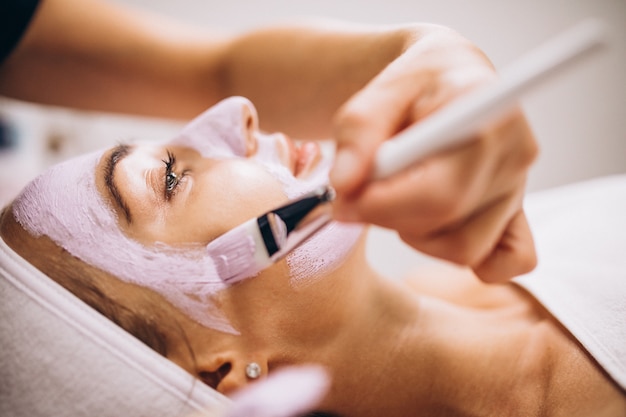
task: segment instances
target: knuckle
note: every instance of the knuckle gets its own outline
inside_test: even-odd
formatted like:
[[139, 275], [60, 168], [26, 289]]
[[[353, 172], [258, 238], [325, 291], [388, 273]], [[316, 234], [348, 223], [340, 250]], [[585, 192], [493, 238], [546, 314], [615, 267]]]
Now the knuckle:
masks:
[[440, 229], [451, 229], [455, 227], [467, 213], [467, 201], [468, 197], [460, 190], [455, 190], [452, 186], [447, 188], [443, 187], [433, 195], [432, 204], [431, 208], [434, 214], [436, 224], [438, 224]]
[[501, 272], [489, 267], [481, 267], [474, 269], [476, 276], [482, 281], [486, 283], [491, 284], [503, 282], [511, 278], [507, 275], [503, 275]]
[[518, 257], [518, 274], [522, 274], [527, 273], [533, 270], [537, 265], [538, 261], [536, 252], [534, 248], [534, 245], [530, 245], [530, 247], [525, 248], [519, 252]]
[[521, 115], [514, 120], [509, 128], [513, 133], [515, 138], [514, 142], [514, 155], [516, 164], [523, 167], [530, 166], [535, 161], [539, 154], [539, 146], [533, 133], [525, 118]]
[[469, 266], [473, 266], [477, 261], [477, 255], [476, 251], [472, 245], [465, 239], [461, 236], [456, 241], [454, 245], [451, 245], [450, 250], [449, 256], [451, 261], [460, 265]]
[[448, 236], [438, 238], [441, 242], [434, 244], [430, 244], [425, 251], [430, 255], [464, 266], [474, 266], [479, 258], [479, 254], [475, 247], [472, 243], [467, 234], [463, 233], [456, 233]]
[[536, 140], [532, 137], [525, 141], [525, 145], [521, 152], [521, 160], [524, 165], [527, 166], [531, 165], [537, 158], [539, 154], [539, 146]]
[[358, 106], [347, 103], [336, 114], [333, 121], [333, 125], [335, 136], [338, 140], [344, 140], [350, 137], [361, 127], [367, 125], [369, 119], [371, 119], [366, 111]]

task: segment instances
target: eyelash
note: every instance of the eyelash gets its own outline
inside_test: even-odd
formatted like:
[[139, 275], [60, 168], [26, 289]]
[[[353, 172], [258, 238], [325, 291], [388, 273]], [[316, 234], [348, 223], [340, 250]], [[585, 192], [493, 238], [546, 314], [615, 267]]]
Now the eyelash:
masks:
[[169, 201], [174, 194], [181, 180], [184, 175], [184, 173], [179, 177], [174, 171], [174, 167], [176, 163], [176, 158], [174, 154], [167, 150], [167, 160], [162, 160], [166, 167], [165, 169], [164, 184], [164, 194], [166, 201]]

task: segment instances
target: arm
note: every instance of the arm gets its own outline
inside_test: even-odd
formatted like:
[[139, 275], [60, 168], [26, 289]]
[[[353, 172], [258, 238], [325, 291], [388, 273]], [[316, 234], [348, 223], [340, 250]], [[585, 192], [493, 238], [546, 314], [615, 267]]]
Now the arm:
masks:
[[218, 99], [219, 89], [218, 78], [215, 73], [224, 42], [217, 36], [197, 32], [151, 15], [98, 0], [42, 0], [30, 25], [17, 47], [0, 68], [0, 94], [28, 101], [94, 110], [124, 112], [147, 115], [188, 118], [196, 114]]
[[226, 96], [245, 95], [255, 103], [267, 130], [284, 130], [296, 137], [326, 138], [331, 136], [333, 115], [343, 103], [406, 49], [408, 45], [435, 28], [428, 25], [384, 29], [325, 22], [294, 24], [257, 30], [229, 37], [198, 28], [194, 28], [137, 10], [99, 0], [42, 0], [33, 20], [19, 45], [0, 69], [0, 94], [28, 101], [87, 109], [189, 119]]
[[232, 94], [246, 96], [253, 101], [267, 130], [283, 130], [298, 138], [332, 138], [334, 117], [340, 106], [365, 85], [418, 38], [430, 30], [432, 26], [380, 28], [319, 21], [290, 26], [276, 27], [245, 34], [232, 42], [225, 61], [228, 91]]

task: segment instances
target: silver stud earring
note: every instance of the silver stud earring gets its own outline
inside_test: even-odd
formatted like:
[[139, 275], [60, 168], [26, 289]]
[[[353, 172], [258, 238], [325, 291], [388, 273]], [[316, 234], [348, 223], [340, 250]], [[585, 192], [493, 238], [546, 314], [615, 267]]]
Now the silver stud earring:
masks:
[[245, 370], [246, 374], [247, 377], [251, 379], [257, 379], [261, 374], [261, 368], [259, 364], [254, 362], [252, 362], [247, 365]]

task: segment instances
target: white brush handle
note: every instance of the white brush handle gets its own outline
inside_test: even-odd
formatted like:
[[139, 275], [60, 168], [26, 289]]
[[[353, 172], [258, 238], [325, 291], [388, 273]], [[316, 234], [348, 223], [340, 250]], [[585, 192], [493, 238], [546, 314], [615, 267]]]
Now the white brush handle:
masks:
[[590, 19], [582, 22], [528, 53], [516, 62], [500, 72], [498, 79], [487, 85], [461, 97], [425, 119], [404, 130], [393, 138], [381, 144], [376, 155], [373, 179], [380, 179], [393, 175], [429, 155], [468, 142], [486, 125], [497, 120], [515, 107], [521, 95], [547, 78], [603, 44], [605, 39], [605, 25], [598, 20]]

